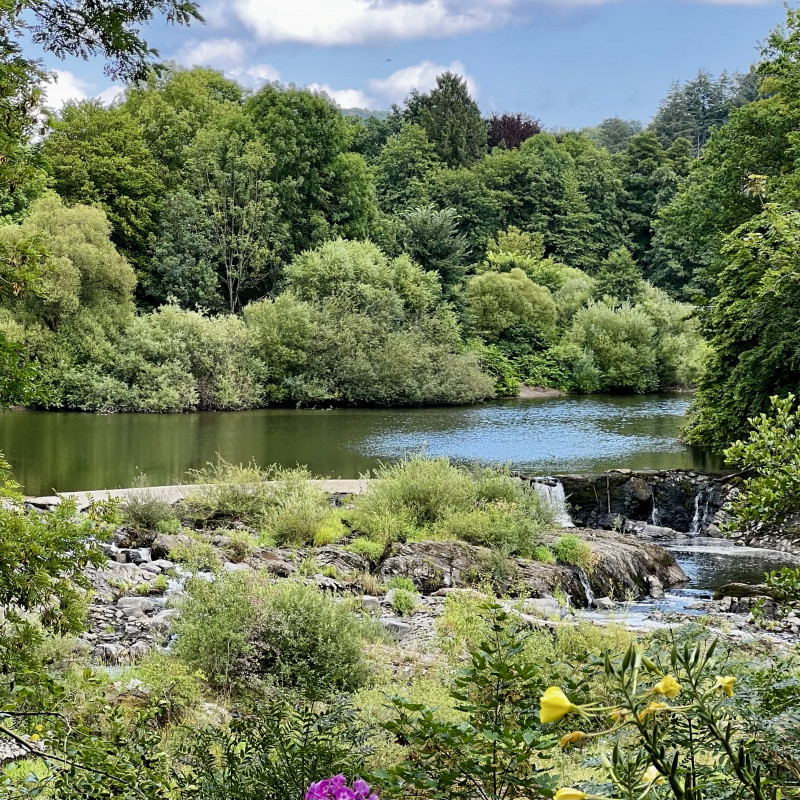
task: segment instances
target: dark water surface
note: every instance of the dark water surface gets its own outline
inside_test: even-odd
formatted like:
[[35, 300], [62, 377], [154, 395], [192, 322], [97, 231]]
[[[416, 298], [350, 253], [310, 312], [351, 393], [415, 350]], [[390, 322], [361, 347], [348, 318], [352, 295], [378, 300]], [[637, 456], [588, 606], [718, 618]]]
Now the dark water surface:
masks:
[[317, 410], [270, 409], [242, 412], [153, 415], [137, 414], [98, 415], [75, 413], [16, 411], [0, 413], [0, 446], [27, 494], [129, 486], [140, 472], [146, 473], [151, 485], [177, 483], [188, 469], [201, 467], [218, 453], [231, 462], [255, 460], [260, 464], [307, 465], [314, 473], [331, 477], [355, 478], [379, 464], [419, 450], [456, 459], [509, 463], [515, 468], [542, 474], [576, 471], [599, 471], [614, 468], [719, 468], [719, 462], [704, 451], [682, 445], [677, 438], [690, 402], [689, 396], [664, 394], [644, 396], [592, 396], [500, 401], [476, 406], [417, 409], [351, 409]]

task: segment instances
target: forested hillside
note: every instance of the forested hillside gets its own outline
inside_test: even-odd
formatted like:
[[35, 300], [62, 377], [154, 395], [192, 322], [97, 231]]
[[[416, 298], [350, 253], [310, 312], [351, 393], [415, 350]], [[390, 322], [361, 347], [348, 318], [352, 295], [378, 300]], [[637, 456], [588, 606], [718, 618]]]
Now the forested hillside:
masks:
[[[792, 247], [797, 70], [794, 61], [798, 19], [790, 11], [788, 34], [774, 33], [761, 64], [746, 75], [707, 75], [672, 88], [649, 125], [612, 118], [589, 130], [549, 133], [540, 121], [521, 111], [484, 118], [461, 77], [445, 72], [430, 93], [415, 92], [388, 112], [341, 111], [326, 95], [270, 83], [252, 92], [210, 69], [173, 67], [133, 77], [123, 98], [109, 108], [96, 100], [70, 104], [50, 119], [41, 141], [19, 147], [12, 178], [0, 188], [2, 276], [0, 328], [9, 369], [4, 401], [91, 410], [171, 411], [252, 408], [274, 403], [426, 404], [457, 403], [517, 394], [521, 383], [581, 392], [643, 392], [701, 384], [699, 411], [691, 435], [697, 441], [729, 441], [775, 389], [796, 387], [794, 327], [784, 319], [791, 282], [775, 274], [773, 289], [750, 285], [771, 270], [794, 269], [774, 260]], [[752, 294], [767, 292], [763, 301], [781, 309], [753, 320]], [[766, 326], [757, 348], [738, 361], [754, 340], [753, 326]], [[711, 367], [703, 378], [708, 347], [702, 328], [712, 337]]]

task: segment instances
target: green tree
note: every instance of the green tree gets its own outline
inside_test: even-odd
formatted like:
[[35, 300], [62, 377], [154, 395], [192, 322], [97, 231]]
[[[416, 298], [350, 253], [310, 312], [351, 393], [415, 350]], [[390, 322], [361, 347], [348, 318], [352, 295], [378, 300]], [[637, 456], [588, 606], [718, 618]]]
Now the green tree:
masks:
[[378, 200], [381, 208], [388, 213], [395, 213], [401, 210], [427, 204], [429, 197], [428, 184], [432, 175], [442, 167], [434, 148], [421, 126], [404, 123], [396, 135], [388, 139], [375, 160], [372, 167]]
[[608, 296], [623, 302], [636, 303], [644, 291], [644, 282], [640, 270], [627, 249], [623, 247], [614, 251], [603, 262], [599, 271], [596, 276], [595, 294], [599, 299]]
[[276, 256], [282, 263], [290, 261], [294, 254], [315, 247], [324, 240], [345, 232], [349, 235], [365, 232], [375, 212], [368, 175], [360, 155], [347, 153], [353, 134], [338, 108], [323, 94], [268, 84], [246, 101], [245, 108], [257, 131], [275, 157], [269, 175], [274, 186], [279, 212], [277, 223]]
[[237, 112], [216, 121], [198, 133], [186, 156], [186, 167], [209, 222], [209, 231], [217, 274], [222, 285], [227, 307], [232, 313], [240, 310], [244, 294], [249, 290], [259, 292], [274, 283], [274, 276], [270, 274], [270, 245], [274, 235], [276, 207], [274, 183], [269, 179], [275, 164], [275, 157], [258, 136], [254, 136], [243, 116]]
[[594, 128], [585, 129], [585, 133], [599, 145], [613, 154], [624, 151], [628, 146], [632, 137], [644, 130], [642, 124], [639, 120], [626, 120], [616, 117], [606, 119]]
[[43, 144], [42, 153], [51, 170], [53, 187], [63, 199], [70, 203], [95, 204], [103, 208], [111, 222], [113, 242], [140, 268], [146, 264], [148, 238], [155, 232], [164, 187], [159, 166], [148, 147], [141, 129], [123, 108], [106, 108], [97, 101], [86, 101], [81, 103], [67, 105], [53, 125], [53, 131]]
[[451, 168], [469, 166], [479, 160], [487, 151], [488, 128], [477, 104], [471, 97], [466, 82], [462, 77], [446, 71], [437, 77], [436, 87], [426, 94], [415, 90], [406, 101], [404, 116], [406, 120], [422, 127], [439, 158]]
[[727, 264], [718, 277], [719, 292], [704, 320], [711, 346], [708, 369], [698, 388], [689, 434], [690, 441], [724, 447], [747, 432], [748, 419], [768, 410], [772, 395], [800, 394], [800, 271], [797, 254], [800, 249], [800, 213], [768, 204], [762, 213], [726, 237], [723, 254]]
[[402, 219], [404, 226], [403, 238], [406, 251], [416, 263], [425, 270], [437, 273], [444, 289], [446, 297], [454, 298], [463, 281], [466, 270], [467, 248], [465, 237], [459, 232], [457, 214], [453, 209], [437, 210], [432, 204], [424, 207], [418, 207], [404, 213]]
[[200, 18], [196, 4], [187, 0], [101, 0], [90, 3], [67, 0], [41, 2], [36, 0], [3, 3], [0, 7], [0, 152], [4, 154], [0, 166], [0, 214], [23, 208], [41, 180], [37, 159], [29, 144], [31, 135], [41, 129], [38, 116], [42, 93], [41, 82], [49, 78], [39, 60], [24, 53], [22, 43], [27, 40], [59, 58], [70, 56], [84, 58], [98, 54], [106, 59], [105, 73], [116, 79], [137, 79], [145, 76], [150, 61], [157, 54], [141, 36], [141, 26], [160, 13], [170, 22], [185, 24]]
[[489, 341], [496, 341], [512, 328], [518, 327], [545, 332], [554, 327], [556, 320], [556, 307], [549, 289], [532, 282], [522, 270], [515, 268], [506, 273], [488, 272], [472, 277], [468, 283], [466, 292], [467, 306], [477, 330]]

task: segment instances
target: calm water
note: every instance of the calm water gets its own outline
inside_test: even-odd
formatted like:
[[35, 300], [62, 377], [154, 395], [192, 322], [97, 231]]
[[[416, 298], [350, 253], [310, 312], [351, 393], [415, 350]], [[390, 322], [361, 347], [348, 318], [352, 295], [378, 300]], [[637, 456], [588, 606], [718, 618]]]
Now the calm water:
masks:
[[314, 473], [331, 477], [357, 477], [379, 464], [419, 450], [464, 461], [476, 460], [509, 463], [515, 468], [542, 474], [575, 471], [597, 471], [615, 468], [717, 468], [721, 465], [705, 452], [684, 446], [676, 439], [690, 402], [686, 394], [623, 397], [603, 396], [501, 401], [477, 406], [422, 409], [356, 409], [314, 410], [271, 409], [245, 412], [162, 415], [127, 414], [111, 415], [18, 411], [0, 412], [0, 446], [28, 494], [128, 486], [143, 471], [152, 485], [177, 483], [188, 469], [200, 467], [219, 453], [228, 461], [308, 465]]

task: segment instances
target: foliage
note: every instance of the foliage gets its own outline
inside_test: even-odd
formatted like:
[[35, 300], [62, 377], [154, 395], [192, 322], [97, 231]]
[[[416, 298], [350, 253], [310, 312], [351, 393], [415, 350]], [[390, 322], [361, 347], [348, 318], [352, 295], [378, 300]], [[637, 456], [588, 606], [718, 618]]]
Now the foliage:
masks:
[[371, 755], [367, 732], [359, 722], [355, 710], [347, 698], [336, 697], [330, 703], [291, 696], [277, 696], [250, 713], [236, 717], [228, 730], [201, 731], [187, 744], [181, 760], [189, 765], [194, 776], [194, 785], [185, 796], [205, 800], [253, 800], [257, 791], [258, 797], [273, 800], [303, 796], [308, 785], [336, 773], [363, 774], [366, 759]]
[[557, 542], [553, 545], [553, 551], [556, 557], [561, 563], [579, 567], [585, 570], [590, 568], [592, 561], [592, 555], [591, 546], [586, 542], [574, 534], [566, 534], [559, 538]]
[[410, 591], [404, 588], [397, 588], [393, 590], [391, 606], [393, 611], [402, 617], [409, 616], [419, 603], [419, 595], [414, 591]]
[[528, 114], [518, 112], [514, 114], [506, 113], [501, 114], [493, 113], [488, 122], [488, 146], [490, 150], [495, 147], [504, 147], [508, 149], [518, 148], [527, 139], [541, 132], [543, 128], [541, 121]]
[[141, 476], [138, 482], [140, 486], [135, 491], [128, 493], [122, 510], [126, 519], [135, 526], [145, 531], [153, 531], [160, 530], [161, 524], [175, 519], [175, 508], [159, 492], [148, 487], [146, 481], [146, 476]]
[[763, 413], [750, 419], [751, 430], [748, 439], [737, 441], [724, 451], [726, 460], [743, 470], [747, 475], [730, 504], [730, 511], [734, 518], [731, 527], [743, 526], [746, 530], [762, 524], [773, 525], [781, 523], [787, 515], [796, 511], [800, 505], [800, 437], [798, 431], [800, 412], [795, 406], [795, 395], [789, 394], [785, 399], [772, 396], [770, 414]]
[[436, 78], [436, 87], [426, 94], [414, 90], [406, 102], [404, 116], [407, 121], [419, 125], [425, 132], [439, 158], [451, 168], [467, 166], [479, 160], [487, 150], [487, 127], [477, 104], [470, 96], [466, 81], [462, 77], [449, 72], [444, 72]]
[[363, 628], [347, 603], [336, 603], [314, 587], [291, 581], [270, 584], [260, 576], [221, 575], [214, 583], [196, 579], [191, 582], [176, 630], [178, 634], [177, 655], [188, 664], [204, 673], [214, 684], [224, 687], [244, 686], [253, 682], [298, 687], [319, 693], [354, 689], [366, 682], [370, 672], [362, 650]]
[[[777, 790], [780, 782], [777, 775], [759, 763], [757, 741], [731, 698], [736, 694], [736, 676], [724, 674], [714, 658], [716, 641], [708, 645], [701, 642], [671, 647], [666, 668], [646, 657], [635, 644], [631, 644], [624, 657], [614, 661], [606, 655], [603, 670], [612, 690], [611, 708], [596, 708], [594, 704], [575, 704], [558, 687], [551, 687], [541, 697], [541, 720], [549, 722], [559, 720], [567, 714], [576, 713], [587, 719], [612, 716], [613, 724], [607, 732], [615, 743], [610, 755], [603, 757], [609, 783], [592, 786], [602, 792], [615, 792], [630, 799], [655, 790], [680, 800], [700, 796], [736, 797], [742, 793], [764, 800]], [[583, 741], [587, 734], [577, 731], [562, 737], [562, 746]]]
[[455, 722], [440, 718], [437, 709], [398, 698], [393, 699], [397, 717], [384, 725], [390, 732], [409, 744], [409, 759], [384, 773], [391, 790], [404, 797], [446, 796], [456, 798], [524, 798], [550, 791], [554, 784], [545, 767], [546, 751], [556, 743], [554, 737], [542, 731], [535, 717], [534, 700], [542, 688], [541, 677], [537, 669], [521, 659], [525, 638], [517, 628], [507, 626], [507, 615], [498, 606], [492, 612], [485, 642], [470, 652], [468, 666], [454, 679], [451, 693], [457, 710], [465, 715], [464, 721]]

